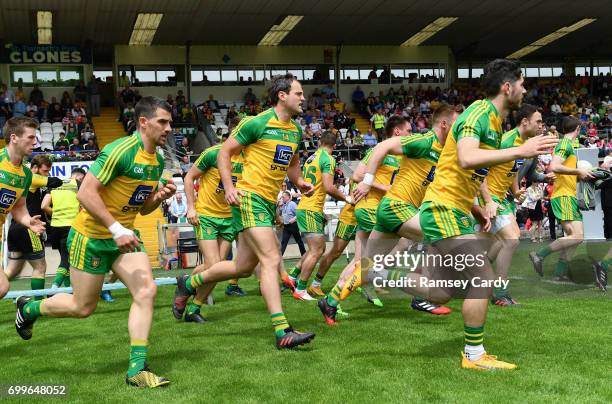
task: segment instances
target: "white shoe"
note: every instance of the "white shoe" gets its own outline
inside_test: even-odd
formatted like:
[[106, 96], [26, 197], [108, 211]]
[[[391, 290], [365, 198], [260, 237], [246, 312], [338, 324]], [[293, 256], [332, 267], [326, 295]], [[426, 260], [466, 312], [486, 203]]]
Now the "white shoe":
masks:
[[306, 290], [300, 291], [296, 290], [293, 294], [294, 299], [304, 301], [315, 301], [318, 300], [314, 298], [308, 294]]

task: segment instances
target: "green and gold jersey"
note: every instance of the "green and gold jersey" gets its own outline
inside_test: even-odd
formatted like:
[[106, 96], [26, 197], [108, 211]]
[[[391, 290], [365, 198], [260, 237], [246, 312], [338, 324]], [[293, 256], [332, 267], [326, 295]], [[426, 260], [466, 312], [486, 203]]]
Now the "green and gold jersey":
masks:
[[[144, 149], [140, 132], [136, 132], [131, 136], [123, 137], [105, 146], [89, 170], [104, 186], [100, 195], [106, 207], [113, 217], [126, 228], [133, 229], [133, 223], [136, 216], [151, 193], [157, 190], [164, 166], [163, 157], [158, 153], [147, 153]], [[77, 216], [73, 226], [78, 232], [88, 237], [100, 239], [112, 238], [112, 234], [88, 212], [84, 208]]]
[[298, 205], [298, 209], [322, 212], [326, 197], [326, 193], [323, 186], [323, 174], [330, 174], [333, 178], [335, 171], [336, 161], [325, 148], [319, 148], [315, 153], [308, 158], [304, 164], [303, 171], [303, 176], [305, 180], [313, 184], [315, 191], [310, 197], [302, 197]]
[[[560, 174], [555, 181], [551, 198], [554, 198], [562, 196], [568, 196], [577, 197], [577, 192], [576, 188], [577, 182], [577, 175], [566, 175]], [[555, 149], [553, 154], [564, 159], [563, 166], [568, 168], [575, 169], [577, 168], [577, 159], [571, 139], [567, 138], [561, 138]]]
[[[223, 185], [218, 168], [217, 161], [217, 157], [222, 145], [219, 144], [208, 148], [202, 153], [196, 161], [195, 165], [199, 170], [203, 172], [199, 180], [199, 187], [198, 194], [195, 206], [198, 215], [202, 215], [219, 218], [227, 218], [232, 217], [231, 207], [227, 204]], [[232, 156], [232, 181], [235, 185], [242, 175], [243, 165], [242, 153], [241, 155]]]
[[248, 191], [256, 194], [268, 201], [275, 204], [278, 193], [285, 178], [289, 164], [298, 149], [302, 136], [301, 127], [293, 119], [289, 122], [281, 122], [276, 115], [273, 107], [255, 116], [243, 119], [232, 132], [231, 136], [244, 146], [243, 152], [244, 158], [243, 174], [237, 185], [238, 189]]
[[16, 166], [11, 163], [7, 148], [2, 148], [0, 151], [0, 226], [4, 223], [7, 215], [12, 209], [17, 201], [22, 197], [27, 197], [29, 189], [32, 183], [32, 173], [29, 168], [22, 164]]
[[[505, 199], [506, 194], [509, 188], [511, 188], [513, 182], [524, 161], [522, 158], [514, 161], [511, 161], [494, 166], [491, 168], [487, 177], [487, 185], [489, 193], [501, 200]], [[524, 142], [517, 128], [503, 134], [501, 140], [500, 149], [504, 149], [521, 146]]]
[[[375, 174], [375, 181], [383, 185], [389, 185], [393, 184], [395, 176], [397, 175], [399, 168], [399, 156], [391, 155], [386, 155], [383, 161]], [[365, 198], [361, 199], [355, 206], [356, 209], [377, 209], [379, 203], [386, 193], [372, 187], [370, 191]], [[370, 149], [362, 160], [361, 163], [367, 166], [372, 154], [373, 149]]]
[[[346, 203], [340, 213], [338, 220], [347, 224], [356, 226], [357, 222], [354, 211], [355, 211], [355, 205]], [[355, 189], [356, 185], [351, 179], [349, 182], [349, 194], [352, 194], [353, 190]]]
[[429, 185], [433, 180], [435, 175], [436, 165], [443, 148], [439, 142], [435, 132], [432, 130], [427, 133], [401, 137], [401, 141], [403, 156], [401, 157], [399, 171], [390, 189], [385, 196], [396, 201], [407, 202], [418, 208], [420, 206], [426, 190]]
[[51, 221], [51, 227], [64, 227], [71, 226], [79, 212], [80, 204], [77, 199], [78, 187], [77, 181], [73, 178], [64, 181], [63, 185], [55, 189], [51, 190], [50, 194], [53, 207], [53, 213]]
[[496, 109], [489, 99], [475, 101], [459, 116], [453, 125], [448, 136], [437, 166], [435, 179], [425, 192], [424, 202], [431, 201], [458, 209], [469, 214], [480, 186], [489, 173], [489, 168], [484, 168], [469, 170], [463, 169], [459, 166], [457, 152], [457, 143], [463, 138], [473, 138], [479, 141], [479, 149], [496, 150], [500, 148], [502, 129], [502, 121]]

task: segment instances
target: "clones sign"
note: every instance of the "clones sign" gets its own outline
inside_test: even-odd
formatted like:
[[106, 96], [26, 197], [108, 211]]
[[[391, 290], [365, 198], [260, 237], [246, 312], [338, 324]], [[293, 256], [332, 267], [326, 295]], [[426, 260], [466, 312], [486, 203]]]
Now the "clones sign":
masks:
[[88, 49], [82, 49], [78, 46], [66, 45], [7, 45], [2, 53], [1, 61], [5, 63], [18, 64], [91, 64], [91, 55]]

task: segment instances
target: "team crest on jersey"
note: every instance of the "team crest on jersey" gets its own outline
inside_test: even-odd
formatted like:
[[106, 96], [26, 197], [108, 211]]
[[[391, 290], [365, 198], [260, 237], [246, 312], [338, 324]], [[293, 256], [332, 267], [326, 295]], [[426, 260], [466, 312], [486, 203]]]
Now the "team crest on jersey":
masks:
[[460, 218], [460, 221], [463, 226], [468, 227], [470, 224], [470, 222], [468, 218], [464, 216]]
[[17, 195], [15, 191], [8, 189], [2, 188], [4, 189], [0, 189], [0, 208], [7, 209], [11, 207], [17, 199]]
[[285, 145], [280, 144], [276, 146], [275, 155], [273, 161], [274, 163], [279, 164], [288, 165], [291, 160], [293, 156], [293, 151], [292, 147]]
[[264, 213], [259, 213], [258, 215], [259, 221], [264, 221], [265, 217]]
[[207, 228], [206, 231], [208, 236], [209, 234], [209, 237], [212, 233], [212, 229], [211, 228]]
[[91, 260], [90, 264], [92, 268], [97, 268], [100, 264], [101, 260], [100, 257], [92, 257]]

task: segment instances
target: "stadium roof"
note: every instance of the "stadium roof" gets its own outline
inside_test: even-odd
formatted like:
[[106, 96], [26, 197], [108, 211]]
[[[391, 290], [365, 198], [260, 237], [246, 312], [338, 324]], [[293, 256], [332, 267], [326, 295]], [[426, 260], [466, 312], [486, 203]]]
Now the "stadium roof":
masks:
[[305, 16], [282, 40], [281, 45], [400, 45], [439, 17], [459, 17], [456, 21], [424, 41], [422, 45], [449, 45], [459, 60], [506, 56], [564, 26], [568, 26], [584, 18], [597, 18], [595, 22], [531, 53], [530, 58], [595, 57], [612, 57], [612, 8], [607, 0], [575, 1], [571, 0], [317, 0], [1, 0], [0, 5], [0, 41], [5, 43], [26, 44], [37, 42], [36, 11], [53, 11], [53, 44], [82, 44], [89, 39], [99, 49], [118, 44], [128, 44], [138, 13], [164, 13], [152, 44], [183, 44], [189, 40], [196, 44], [257, 45], [274, 24], [278, 24], [288, 15]]

